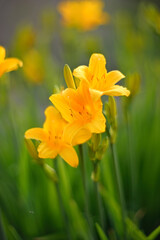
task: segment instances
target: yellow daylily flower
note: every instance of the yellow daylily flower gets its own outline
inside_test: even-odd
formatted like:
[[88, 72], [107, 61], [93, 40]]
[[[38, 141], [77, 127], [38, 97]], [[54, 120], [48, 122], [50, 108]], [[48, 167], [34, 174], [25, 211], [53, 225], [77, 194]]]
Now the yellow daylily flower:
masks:
[[58, 9], [63, 18], [63, 24], [67, 26], [68, 27], [74, 27], [80, 30], [87, 31], [95, 28], [99, 26], [99, 25], [106, 24], [109, 20], [109, 15], [105, 12], [103, 12], [104, 3], [100, 0], [81, 0], [75, 1], [68, 1], [62, 2], [58, 5]]
[[59, 94], [53, 94], [50, 98], [51, 101], [60, 112], [62, 116], [67, 122], [71, 123], [71, 126], [76, 129], [81, 129], [82, 127], [86, 128], [92, 133], [101, 133], [105, 131], [105, 125], [106, 121], [104, 116], [102, 112], [102, 103], [100, 98], [95, 98], [90, 91], [87, 82], [83, 81], [82, 80], [78, 88], [79, 89], [73, 89], [69, 88], [63, 91]]
[[38, 84], [42, 82], [43, 81], [45, 72], [44, 71], [44, 66], [43, 59], [40, 53], [35, 49], [31, 49], [31, 50], [27, 52], [24, 56], [24, 73], [30, 82], [31, 81], [33, 83]]
[[106, 60], [103, 54], [93, 54], [92, 55], [89, 62], [89, 66], [80, 66], [75, 69], [74, 68], [73, 75], [81, 80], [88, 82], [89, 86], [89, 88], [91, 88], [93, 92], [100, 96], [104, 95], [117, 96], [121, 96], [126, 95], [124, 96], [129, 96], [130, 92], [128, 89], [118, 85], [114, 85], [118, 82], [123, 78], [125, 77], [121, 72], [116, 70], [114, 71], [107, 72], [106, 65]]
[[25, 138], [30, 139], [35, 139], [41, 141], [41, 142], [37, 149], [39, 158], [54, 158], [59, 154], [69, 165], [73, 167], [77, 167], [79, 162], [77, 154], [72, 145], [74, 145], [85, 142], [86, 141], [91, 137], [91, 133], [87, 130], [83, 128], [82, 130], [78, 129], [74, 129], [63, 119], [61, 115], [54, 107], [50, 106], [45, 110], [45, 113], [46, 119], [44, 123], [43, 128], [32, 128], [26, 131], [25, 134]]
[[5, 72], [9, 72], [15, 70], [19, 67], [22, 67], [23, 65], [22, 61], [18, 60], [20, 59], [14, 58], [9, 58], [5, 59], [6, 53], [5, 48], [1, 46], [0, 47], [0, 78]]

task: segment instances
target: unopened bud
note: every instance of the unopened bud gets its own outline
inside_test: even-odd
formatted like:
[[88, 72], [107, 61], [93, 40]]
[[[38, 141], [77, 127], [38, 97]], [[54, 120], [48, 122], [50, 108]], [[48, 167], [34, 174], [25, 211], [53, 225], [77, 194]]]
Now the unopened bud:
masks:
[[131, 93], [130, 97], [131, 97], [135, 96], [138, 92], [140, 88], [141, 77], [140, 76], [138, 73], [135, 73], [133, 74], [128, 77], [127, 83], [129, 90], [130, 88]]
[[96, 153], [96, 158], [97, 160], [101, 160], [106, 151], [108, 147], [109, 143], [108, 137], [104, 138]]
[[96, 164], [93, 171], [91, 175], [91, 179], [95, 182], [98, 182], [99, 180], [100, 173], [100, 169], [99, 164]]
[[116, 103], [114, 97], [110, 96], [109, 97], [109, 101], [110, 111], [112, 119], [115, 119], [117, 115]]
[[94, 152], [96, 152], [98, 148], [101, 141], [101, 134], [92, 134], [91, 143], [92, 141], [92, 148]]
[[64, 70], [64, 78], [68, 88], [72, 88], [75, 89], [76, 88], [72, 73], [69, 66], [66, 64], [65, 63]]
[[109, 100], [106, 104], [105, 102], [105, 114], [107, 118], [108, 122], [115, 132], [117, 129], [117, 112], [115, 99], [111, 96], [109, 96]]
[[52, 181], [57, 182], [58, 180], [58, 178], [55, 170], [47, 164], [45, 164], [44, 163], [43, 168], [46, 174]]
[[117, 135], [117, 128], [113, 129], [115, 128], [110, 127], [110, 139], [111, 143], [115, 143]]
[[28, 150], [28, 151], [33, 159], [37, 161], [39, 161], [39, 159], [37, 151], [34, 144], [33, 143], [31, 139], [28, 139], [24, 138], [26, 146]]

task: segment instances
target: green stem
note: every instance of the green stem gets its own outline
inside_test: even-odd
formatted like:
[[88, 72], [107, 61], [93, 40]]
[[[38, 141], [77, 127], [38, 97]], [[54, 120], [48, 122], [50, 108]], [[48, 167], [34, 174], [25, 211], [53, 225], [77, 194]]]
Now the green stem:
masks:
[[112, 144], [110, 140], [110, 145], [112, 157], [113, 158], [114, 168], [116, 179], [116, 183], [117, 185], [119, 198], [121, 206], [121, 212], [122, 216], [123, 226], [124, 233], [123, 240], [126, 240], [126, 231], [125, 216], [126, 218], [125, 206], [124, 195], [122, 185], [121, 179], [119, 166], [117, 156], [115, 151], [115, 147], [113, 143]]
[[6, 238], [3, 226], [2, 221], [1, 214], [1, 210], [0, 212], [0, 239], [3, 240], [7, 240], [7, 238]]
[[93, 225], [90, 217], [89, 208], [88, 192], [88, 191], [86, 179], [85, 164], [84, 162], [83, 151], [82, 145], [79, 145], [79, 149], [80, 165], [81, 171], [83, 184], [84, 190], [85, 210], [87, 220], [89, 225], [90, 233], [90, 239], [94, 239], [93, 229]]
[[[65, 209], [63, 202], [63, 201], [60, 189], [59, 182], [57, 182], [53, 181], [55, 185], [58, 198], [60, 209], [63, 221], [63, 224], [67, 235], [67, 239], [70, 240], [71, 240], [71, 238], [69, 230], [69, 224], [68, 224], [69, 222]], [[56, 164], [55, 168], [57, 171], [57, 159], [55, 159], [54, 162], [55, 166]]]
[[102, 200], [100, 196], [98, 186], [99, 186], [99, 182], [95, 182], [94, 185], [95, 185], [95, 189], [98, 206], [98, 209], [100, 221], [102, 228], [105, 229], [104, 218], [103, 209], [102, 204]]
[[92, 160], [93, 164], [93, 168], [92, 179], [94, 183], [95, 192], [98, 206], [98, 211], [100, 223], [103, 229], [105, 229], [104, 217], [103, 210], [102, 201], [99, 191], [99, 167], [100, 161], [97, 159], [96, 158], [93, 162]]
[[135, 194], [135, 174], [134, 169], [135, 171], [135, 167], [132, 151], [132, 137], [130, 125], [129, 119], [129, 115], [127, 111], [126, 116], [126, 121], [127, 129], [128, 141], [129, 157], [129, 166], [131, 178], [131, 206], [133, 211], [134, 209], [134, 204], [135, 200], [134, 202]]
[[59, 183], [57, 182], [56, 181], [55, 185], [58, 198], [60, 209], [63, 220], [63, 224], [65, 228], [67, 236], [67, 239], [70, 240], [71, 240], [71, 238], [69, 230], [69, 225], [68, 223], [69, 221], [64, 207], [62, 198], [59, 186]]

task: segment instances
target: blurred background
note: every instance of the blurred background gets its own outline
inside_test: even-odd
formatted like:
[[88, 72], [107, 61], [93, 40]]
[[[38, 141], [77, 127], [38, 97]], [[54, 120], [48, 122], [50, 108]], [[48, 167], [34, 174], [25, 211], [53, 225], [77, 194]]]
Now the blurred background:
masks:
[[[159, 189], [160, 177], [160, 130], [159, 126], [160, 118], [160, 33], [160, 1], [118, 0], [104, 0], [104, 11], [108, 13], [110, 20], [105, 24], [87, 31], [69, 27], [62, 25], [61, 16], [56, 7], [62, 1], [50, 0], [0, 0], [0, 44], [6, 48], [7, 57], [17, 57], [23, 61], [24, 67], [15, 72], [4, 75], [0, 80], [0, 212], [0, 230], [2, 235], [6, 235], [8, 239], [37, 239], [41, 240], [58, 239], [66, 239], [55, 187], [36, 164], [29, 155], [24, 144], [24, 133], [28, 128], [42, 126], [44, 119], [44, 109], [51, 104], [48, 99], [51, 94], [66, 87], [63, 77], [63, 66], [67, 63], [73, 69], [81, 65], [88, 65], [89, 59], [92, 53], [97, 52], [103, 53], [107, 60], [107, 71], [119, 70], [127, 77], [119, 83], [131, 90], [131, 95], [128, 99], [124, 97], [116, 99], [118, 111], [118, 129], [116, 145], [124, 190], [126, 203], [127, 214], [137, 227], [147, 236], [160, 224], [160, 193]], [[73, 169], [59, 159], [57, 168], [61, 181], [61, 190], [65, 207], [69, 217], [72, 239], [89, 239], [84, 214], [82, 181], [79, 168]], [[121, 223], [118, 213], [119, 209], [115, 202], [117, 196], [114, 186], [114, 177], [112, 173], [113, 167], [109, 148], [101, 161], [101, 183], [105, 190], [102, 194], [106, 224], [104, 232], [109, 235], [110, 240], [118, 239]], [[92, 182], [89, 183], [92, 217], [97, 221], [96, 202], [93, 197], [93, 189]], [[85, 146], [88, 177], [90, 179], [92, 165], [88, 159], [87, 146]], [[130, 239], [148, 239], [141, 235], [137, 236], [134, 232]], [[47, 160], [51, 167], [52, 162]], [[107, 102], [107, 97], [102, 100]]]

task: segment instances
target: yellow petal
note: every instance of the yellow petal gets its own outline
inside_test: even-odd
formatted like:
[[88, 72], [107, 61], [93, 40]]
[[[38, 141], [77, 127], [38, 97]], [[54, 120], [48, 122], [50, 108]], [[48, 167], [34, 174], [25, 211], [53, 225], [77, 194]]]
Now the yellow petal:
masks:
[[66, 124], [65, 120], [63, 119], [62, 118], [61, 114], [59, 113], [57, 109], [56, 109], [52, 106], [50, 106], [46, 108], [45, 113], [46, 119], [43, 125], [43, 128], [47, 131], [52, 131], [52, 130], [54, 131], [59, 127], [61, 126], [62, 128], [64, 124]]
[[6, 53], [5, 48], [1, 46], [0, 47], [0, 63], [4, 61]]
[[129, 96], [130, 95], [130, 91], [126, 88], [118, 85], [115, 85], [110, 88], [110, 89], [103, 92], [103, 95], [116, 96]]
[[74, 137], [77, 133], [81, 127], [80, 123], [78, 121], [74, 121], [74, 122], [67, 125], [66, 126], [64, 130], [63, 137], [64, 142], [69, 143], [67, 144], [72, 144], [73, 139]]
[[81, 144], [87, 141], [91, 136], [91, 132], [87, 129], [81, 126], [83, 125], [79, 123], [81, 122], [79, 121], [75, 121], [72, 123], [67, 125], [64, 130], [64, 134], [63, 136], [64, 142], [66, 142], [74, 146], [75, 145]]
[[92, 121], [92, 122], [89, 123], [85, 126], [91, 131], [89, 132], [96, 133], [100, 133], [105, 132], [106, 124], [106, 120], [102, 112], [98, 112], [95, 117]]
[[89, 72], [96, 78], [101, 78], [103, 74], [106, 74], [107, 73], [105, 65], [106, 65], [106, 60], [104, 56], [105, 55], [99, 54], [92, 54], [92, 55], [89, 62]]
[[88, 82], [87, 82], [83, 80], [84, 81], [81, 81], [77, 91], [78, 91], [81, 96], [83, 96], [83, 100], [85, 104], [91, 104], [92, 102], [92, 101], [90, 93], [89, 86]]
[[25, 132], [25, 138], [29, 139], [33, 139], [43, 141], [47, 139], [47, 135], [43, 129], [41, 128], [32, 128], [28, 130]]
[[19, 60], [15, 58], [9, 58], [5, 60], [0, 64], [0, 78], [5, 72], [9, 72], [15, 70], [19, 67], [22, 67], [23, 65], [22, 61]]
[[72, 145], [74, 146], [76, 145], [81, 144], [87, 141], [91, 138], [92, 135], [90, 131], [88, 130], [90, 129], [83, 128], [79, 129], [79, 130], [75, 135], [72, 141]]
[[92, 89], [90, 89], [90, 93], [91, 97], [93, 100], [95, 102], [100, 99], [103, 94], [103, 92], [98, 90]]
[[58, 153], [56, 149], [51, 148], [46, 142], [42, 142], [38, 147], [38, 154], [39, 158], [52, 158], [52, 159], [56, 157]]
[[78, 157], [76, 152], [74, 148], [70, 146], [64, 146], [61, 150], [59, 154], [69, 165], [73, 167], [77, 167], [79, 163]]
[[73, 75], [81, 80], [89, 81], [88, 80], [88, 67], [86, 66], [81, 66], [77, 67], [75, 70], [74, 68]]
[[[109, 71], [111, 72], [107, 73], [106, 77], [105, 81], [106, 79], [106, 86], [107, 88], [114, 85], [115, 84], [121, 80], [122, 79], [126, 77], [119, 71], [117, 70], [114, 71]], [[105, 90], [105, 85], [104, 88]]]
[[66, 99], [63, 95], [62, 93], [64, 93], [66, 96], [72, 94], [73, 89], [67, 89], [60, 94], [54, 94], [49, 98], [50, 100], [60, 112], [63, 118], [68, 122], [72, 122], [73, 120], [73, 118], [71, 110]]

